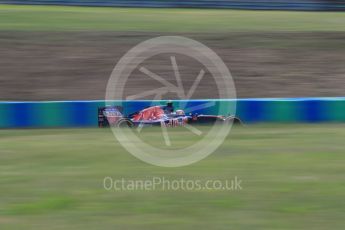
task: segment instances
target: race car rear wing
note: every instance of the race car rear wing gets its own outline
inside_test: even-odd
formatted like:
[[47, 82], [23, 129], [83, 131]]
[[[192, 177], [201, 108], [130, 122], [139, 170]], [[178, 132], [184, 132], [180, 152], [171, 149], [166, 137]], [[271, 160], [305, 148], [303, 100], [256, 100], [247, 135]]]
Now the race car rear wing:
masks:
[[122, 115], [123, 109], [123, 107], [121, 106], [108, 106], [106, 107], [99, 107], [98, 110], [98, 126], [101, 127], [108, 127], [112, 124], [115, 124], [119, 119], [123, 118], [123, 113]]

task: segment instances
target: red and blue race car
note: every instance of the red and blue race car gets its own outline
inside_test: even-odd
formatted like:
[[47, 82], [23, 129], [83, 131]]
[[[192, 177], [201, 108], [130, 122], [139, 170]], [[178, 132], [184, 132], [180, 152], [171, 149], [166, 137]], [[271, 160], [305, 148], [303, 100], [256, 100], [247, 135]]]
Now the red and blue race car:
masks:
[[98, 121], [99, 127], [105, 127], [109, 126], [114, 127], [136, 127], [159, 126], [174, 127], [179, 126], [183, 126], [187, 124], [210, 124], [221, 123], [228, 124], [233, 122], [236, 123], [241, 123], [240, 119], [234, 116], [206, 115], [192, 114], [194, 113], [187, 114], [182, 110], [176, 110], [175, 112], [172, 103], [169, 103], [165, 106], [152, 106], [136, 112], [129, 115], [125, 117], [122, 113], [122, 108], [115, 106], [105, 107], [99, 108], [98, 115]]

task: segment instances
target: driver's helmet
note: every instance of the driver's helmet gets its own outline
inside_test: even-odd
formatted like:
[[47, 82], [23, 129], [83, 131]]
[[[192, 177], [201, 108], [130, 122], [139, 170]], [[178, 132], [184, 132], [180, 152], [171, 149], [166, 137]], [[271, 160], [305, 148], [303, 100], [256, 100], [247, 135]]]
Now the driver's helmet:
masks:
[[176, 110], [176, 115], [183, 116], [181, 115], [185, 115], [185, 112], [182, 110]]

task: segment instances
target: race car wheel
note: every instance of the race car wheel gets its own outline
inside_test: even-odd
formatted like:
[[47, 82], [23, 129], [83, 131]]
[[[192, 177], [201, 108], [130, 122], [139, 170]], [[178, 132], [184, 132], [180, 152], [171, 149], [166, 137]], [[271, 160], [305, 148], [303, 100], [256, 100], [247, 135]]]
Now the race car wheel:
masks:
[[239, 125], [237, 124], [242, 125], [243, 125], [242, 121], [238, 118], [234, 116], [230, 116], [224, 119], [226, 120], [223, 122], [228, 123], [233, 122], [233, 124]]
[[134, 125], [132, 121], [128, 119], [124, 118], [119, 120], [118, 120], [115, 125], [115, 126], [120, 128], [127, 127], [132, 128]]

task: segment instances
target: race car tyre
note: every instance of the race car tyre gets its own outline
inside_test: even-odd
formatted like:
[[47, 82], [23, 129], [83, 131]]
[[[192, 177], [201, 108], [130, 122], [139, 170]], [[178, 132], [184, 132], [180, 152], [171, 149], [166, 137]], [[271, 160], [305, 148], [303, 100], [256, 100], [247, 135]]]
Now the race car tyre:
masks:
[[129, 128], [127, 127], [132, 128], [134, 126], [133, 122], [130, 120], [125, 118], [121, 118], [123, 119], [118, 120], [115, 125], [115, 127], [122, 128]]
[[243, 125], [243, 122], [238, 118], [234, 116], [230, 116], [224, 119], [226, 120], [223, 122], [228, 123], [233, 122], [233, 124], [239, 125]]

